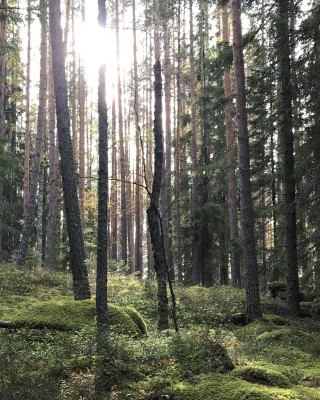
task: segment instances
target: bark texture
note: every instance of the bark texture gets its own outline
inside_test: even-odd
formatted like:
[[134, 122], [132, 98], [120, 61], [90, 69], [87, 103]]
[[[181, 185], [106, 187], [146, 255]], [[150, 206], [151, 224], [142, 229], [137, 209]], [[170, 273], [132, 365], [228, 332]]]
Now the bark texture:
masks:
[[[108, 233], [108, 148], [108, 117], [106, 99], [106, 64], [102, 64], [99, 69], [98, 102], [99, 126], [99, 171], [98, 194], [98, 235], [97, 258], [96, 298], [96, 310], [98, 329], [107, 331], [109, 327], [107, 307], [107, 281], [108, 243], [107, 239]], [[102, 28], [106, 28], [106, 16], [105, 1], [101, 0], [98, 2], [99, 10], [99, 17], [98, 15], [99, 24]]]
[[244, 68], [243, 48], [242, 43], [241, 10], [240, 0], [232, 0], [231, 6], [232, 10], [233, 36], [233, 58], [235, 78], [236, 96], [236, 105], [238, 137], [240, 184], [241, 218], [243, 238], [243, 245], [245, 269], [246, 314], [247, 320], [252, 321], [262, 316], [260, 301], [259, 286], [259, 280], [255, 245], [253, 212], [251, 192], [251, 185], [250, 154], [247, 115], [246, 102], [246, 92]]
[[36, 140], [33, 161], [33, 165], [30, 182], [30, 189], [26, 207], [26, 213], [24, 217], [23, 226], [18, 255], [16, 264], [20, 268], [25, 267], [27, 252], [30, 244], [32, 227], [35, 218], [37, 190], [40, 176], [41, 164], [41, 159], [43, 147], [43, 141], [45, 130], [46, 91], [47, 70], [46, 66], [47, 48], [46, 44], [47, 36], [47, 15], [45, 2], [41, 0], [40, 4], [41, 40], [40, 49], [40, 74], [39, 99]]
[[[224, 94], [227, 101], [225, 105], [226, 142], [227, 148], [228, 182], [227, 186], [228, 198], [229, 224], [231, 244], [231, 285], [237, 287], [241, 287], [240, 263], [239, 234], [237, 208], [237, 188], [235, 171], [236, 165], [236, 152], [234, 140], [234, 132], [232, 122], [232, 102], [231, 98], [232, 94], [230, 71], [229, 66], [224, 69]], [[222, 41], [225, 45], [229, 45], [229, 18], [228, 5], [224, 5], [222, 11]]]
[[64, 198], [68, 234], [70, 245], [70, 259], [73, 281], [74, 299], [79, 300], [90, 298], [90, 291], [87, 272], [85, 264], [85, 254], [83, 237], [77, 191], [74, 162], [70, 132], [70, 118], [69, 114], [65, 68], [64, 50], [60, 20], [61, 15], [60, 8], [60, 0], [49, 0], [50, 20], [50, 27], [54, 84], [56, 103], [57, 125], [61, 163], [61, 170]]
[[161, 234], [159, 216], [159, 205], [162, 177], [164, 154], [163, 138], [162, 115], [162, 88], [161, 65], [158, 59], [154, 66], [154, 74], [155, 78], [154, 85], [155, 98], [154, 113], [154, 141], [155, 145], [154, 152], [154, 174], [152, 188], [150, 195], [150, 204], [147, 210], [148, 223], [154, 258], [154, 267], [156, 275], [158, 290], [158, 330], [165, 330], [169, 328], [168, 315], [167, 279], [166, 263]]
[[287, 304], [292, 315], [300, 315], [299, 291], [298, 268], [297, 245], [295, 189], [294, 155], [293, 136], [292, 101], [291, 68], [290, 53], [289, 30], [289, 0], [278, 0], [278, 4], [279, 16], [277, 26], [278, 30], [280, 75], [281, 99], [281, 118], [280, 133], [283, 156], [283, 169], [284, 191], [285, 215], [286, 270], [287, 288]]

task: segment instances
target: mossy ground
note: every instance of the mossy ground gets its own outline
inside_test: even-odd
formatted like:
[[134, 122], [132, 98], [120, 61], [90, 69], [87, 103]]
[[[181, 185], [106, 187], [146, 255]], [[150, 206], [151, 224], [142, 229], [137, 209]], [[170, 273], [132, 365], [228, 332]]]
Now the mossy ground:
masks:
[[[63, 274], [53, 275], [41, 270], [33, 273], [0, 267], [0, 319], [20, 321], [25, 327], [16, 330], [0, 329], [0, 398], [6, 400], [79, 400], [89, 400], [94, 398], [94, 377], [102, 364], [106, 366], [105, 376], [107, 388], [112, 388], [112, 399], [154, 400], [166, 395], [178, 400], [320, 400], [320, 322], [310, 318], [298, 319], [286, 318], [285, 305], [278, 299], [263, 299], [264, 310], [272, 310], [272, 314], [265, 313], [263, 319], [245, 326], [233, 324], [235, 313], [244, 313], [244, 294], [242, 290], [224, 287], [204, 288], [176, 288], [179, 321], [181, 330], [178, 336], [171, 330], [160, 334], [156, 333], [156, 288], [153, 282], [142, 283], [135, 277], [116, 275], [110, 276], [109, 283], [110, 318], [113, 328], [106, 344], [106, 352], [101, 363], [96, 354], [96, 336], [94, 320], [94, 300], [79, 302], [72, 301], [72, 288], [70, 276]], [[148, 326], [148, 337], [140, 334], [146, 330], [145, 320]]]

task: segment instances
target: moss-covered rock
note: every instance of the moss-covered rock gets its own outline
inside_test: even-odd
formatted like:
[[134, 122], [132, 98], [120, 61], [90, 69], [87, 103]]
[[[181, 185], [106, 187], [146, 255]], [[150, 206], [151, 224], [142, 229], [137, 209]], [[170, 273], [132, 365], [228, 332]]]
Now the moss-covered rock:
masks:
[[290, 379], [286, 376], [280, 372], [275, 369], [261, 365], [253, 364], [248, 364], [250, 365], [243, 366], [236, 369], [232, 372], [234, 375], [249, 382], [259, 384], [283, 388], [289, 388], [291, 385]]
[[232, 374], [227, 375], [213, 374], [210, 376], [196, 376], [193, 382], [182, 382], [173, 386], [168, 394], [172, 396], [175, 400], [256, 400], [301, 400], [306, 399], [311, 400], [320, 399], [320, 397], [312, 394], [312, 391], [306, 391], [311, 397], [304, 397], [299, 395], [294, 388], [281, 388], [263, 385], [252, 384], [252, 383], [239, 379]]
[[[46, 328], [67, 331], [76, 331], [83, 327], [94, 323], [95, 319], [95, 304], [94, 300], [75, 301], [73, 300], [64, 300], [62, 301], [35, 301], [31, 304], [28, 304], [26, 308], [12, 309], [2, 310], [0, 317], [2, 319], [14, 321], [19, 326], [28, 326], [36, 328]], [[132, 309], [127, 313], [124, 308], [109, 304], [108, 307], [111, 329], [117, 333], [128, 334], [134, 336], [140, 336], [146, 333], [145, 325], [142, 318], [138, 312]], [[134, 314], [134, 318], [130, 316]]]
[[283, 317], [277, 315], [271, 314], [267, 314], [269, 315], [264, 315], [264, 318], [262, 318], [266, 321], [271, 322], [275, 325], [278, 326], [285, 326], [290, 324], [290, 321], [287, 319]]
[[275, 281], [269, 283], [267, 288], [272, 298], [277, 298], [285, 299], [286, 295], [286, 283], [284, 282], [279, 281]]

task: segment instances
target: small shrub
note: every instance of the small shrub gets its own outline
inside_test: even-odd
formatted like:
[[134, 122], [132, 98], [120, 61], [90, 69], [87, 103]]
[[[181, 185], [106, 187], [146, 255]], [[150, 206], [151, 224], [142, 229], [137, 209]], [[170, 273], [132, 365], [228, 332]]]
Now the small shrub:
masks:
[[177, 367], [182, 375], [186, 377], [203, 373], [216, 372], [220, 372], [224, 373], [230, 371], [234, 368], [233, 364], [225, 348], [219, 343], [217, 341], [213, 332], [204, 330], [199, 330], [197, 331], [188, 332], [185, 334], [181, 333], [173, 337], [170, 346], [171, 351], [173, 356], [176, 360], [178, 365]]

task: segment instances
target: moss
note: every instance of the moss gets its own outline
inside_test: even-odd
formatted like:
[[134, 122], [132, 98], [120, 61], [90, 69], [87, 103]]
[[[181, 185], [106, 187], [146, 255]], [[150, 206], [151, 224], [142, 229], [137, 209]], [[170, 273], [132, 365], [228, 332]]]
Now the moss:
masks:
[[[36, 328], [44, 328], [55, 329], [65, 331], [76, 331], [83, 327], [94, 323], [95, 317], [95, 304], [94, 300], [75, 301], [73, 300], [66, 300], [62, 301], [37, 301], [27, 305], [25, 309], [22, 308], [2, 311], [0, 318], [13, 321], [22, 326], [24, 325]], [[108, 307], [110, 324], [113, 331], [119, 333], [130, 334], [134, 336], [142, 336], [141, 328], [131, 316], [122, 308], [111, 304]], [[136, 311], [136, 320], [139, 315]]]
[[183, 376], [187, 377], [202, 373], [218, 372], [225, 373], [232, 370], [234, 366], [225, 348], [217, 341], [213, 332], [206, 330], [199, 330], [180, 334], [173, 337], [170, 343], [170, 350], [177, 363], [177, 369]]
[[127, 307], [122, 307], [123, 311], [127, 314], [128, 314], [130, 318], [134, 321], [139, 328], [142, 335], [147, 335], [147, 327], [145, 322], [140, 313], [138, 313], [133, 307], [125, 306]]
[[277, 281], [273, 281], [275, 282], [270, 282], [267, 287], [270, 293], [272, 298], [274, 298], [278, 297], [282, 299], [285, 298], [286, 294], [286, 284], [285, 282]]
[[286, 376], [280, 372], [275, 369], [261, 365], [249, 364], [250, 365], [243, 366], [236, 369], [232, 372], [235, 376], [239, 377], [249, 382], [254, 383], [270, 386], [285, 388], [289, 388], [291, 385], [290, 379]]
[[281, 327], [283, 328], [278, 328], [268, 332], [261, 333], [257, 339], [263, 341], [267, 343], [275, 343], [284, 342], [290, 344], [296, 345], [299, 347], [303, 345], [303, 341], [312, 339], [312, 335], [296, 329], [287, 328]]
[[275, 325], [278, 326], [285, 326], [289, 324], [290, 322], [289, 320], [283, 317], [277, 316], [279, 315], [270, 314], [268, 315], [264, 315], [264, 318], [262, 318], [266, 321], [271, 322]]
[[171, 393], [168, 393], [176, 400], [262, 400], [300, 400], [305, 399], [297, 394], [294, 389], [287, 389], [253, 384], [237, 378], [232, 374], [227, 375], [213, 374], [210, 376], [196, 376], [193, 382], [174, 385], [171, 389]]

